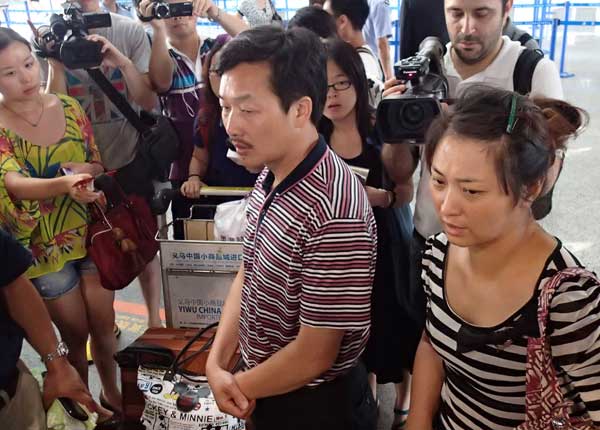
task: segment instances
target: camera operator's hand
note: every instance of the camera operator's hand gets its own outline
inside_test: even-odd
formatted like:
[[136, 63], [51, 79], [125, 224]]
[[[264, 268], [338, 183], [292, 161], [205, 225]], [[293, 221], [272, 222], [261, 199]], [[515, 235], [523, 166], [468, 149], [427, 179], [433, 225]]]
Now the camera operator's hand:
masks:
[[204, 18], [211, 17], [211, 18], [217, 15], [218, 11], [217, 7], [212, 0], [193, 0], [193, 14], [198, 17]]
[[130, 64], [132, 64], [130, 60], [123, 54], [110, 42], [102, 36], [95, 34], [87, 35], [86, 39], [95, 42], [100, 42], [102, 45], [101, 52], [103, 55], [103, 61], [102, 65], [107, 67], [123, 69]]
[[405, 92], [407, 88], [404, 81], [399, 80], [394, 77], [386, 81], [385, 81], [384, 85], [383, 98], [385, 98], [391, 95], [400, 95]]
[[[138, 10], [140, 15], [145, 18], [152, 18], [154, 13], [154, 7], [156, 3], [152, 0], [142, 0], [138, 6]], [[158, 32], [161, 36], [163, 34], [166, 27], [165, 24], [164, 19], [151, 19], [149, 22], [155, 34]]]

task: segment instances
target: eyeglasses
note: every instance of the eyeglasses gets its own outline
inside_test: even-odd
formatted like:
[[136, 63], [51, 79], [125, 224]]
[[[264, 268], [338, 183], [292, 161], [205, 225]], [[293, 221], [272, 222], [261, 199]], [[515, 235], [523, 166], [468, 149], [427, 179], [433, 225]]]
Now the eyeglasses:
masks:
[[333, 89], [336, 91], [342, 91], [346, 90], [350, 88], [352, 84], [351, 81], [347, 80], [342, 80], [344, 81], [339, 81], [328, 85], [328, 90]]

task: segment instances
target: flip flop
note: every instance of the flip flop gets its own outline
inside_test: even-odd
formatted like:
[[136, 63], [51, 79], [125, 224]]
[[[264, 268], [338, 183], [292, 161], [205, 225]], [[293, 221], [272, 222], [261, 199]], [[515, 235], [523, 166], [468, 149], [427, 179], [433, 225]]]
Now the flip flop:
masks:
[[396, 408], [394, 408], [394, 420], [392, 425], [391, 430], [399, 430], [403, 429], [406, 424], [407, 417], [409, 413], [409, 410], [404, 410]]

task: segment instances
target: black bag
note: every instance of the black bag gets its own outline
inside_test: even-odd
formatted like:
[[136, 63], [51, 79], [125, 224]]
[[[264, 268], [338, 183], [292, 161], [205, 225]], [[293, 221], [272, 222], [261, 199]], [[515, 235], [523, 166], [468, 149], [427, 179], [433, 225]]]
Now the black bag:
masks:
[[525, 49], [520, 54], [513, 73], [513, 87], [514, 91], [522, 95], [527, 95], [531, 92], [533, 75], [538, 64], [544, 57], [544, 53], [538, 49]]
[[147, 165], [153, 179], [163, 182], [168, 180], [171, 163], [179, 157], [181, 145], [179, 135], [171, 119], [163, 115], [159, 115], [143, 112], [139, 116], [132, 108], [123, 95], [118, 92], [99, 69], [85, 69], [90, 76], [112, 102], [139, 133], [138, 152], [142, 157]]

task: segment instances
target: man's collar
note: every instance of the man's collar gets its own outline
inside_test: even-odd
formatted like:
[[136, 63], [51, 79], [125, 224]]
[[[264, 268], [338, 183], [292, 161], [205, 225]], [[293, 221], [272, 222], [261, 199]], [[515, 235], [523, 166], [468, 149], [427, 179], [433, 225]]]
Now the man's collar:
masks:
[[313, 169], [320, 161], [328, 149], [328, 147], [323, 137], [319, 135], [318, 141], [299, 165], [280, 183], [277, 186], [273, 191], [272, 188], [275, 178], [273, 172], [269, 171], [262, 184], [263, 190], [267, 195], [272, 191], [278, 193], [283, 193], [310, 173]]

